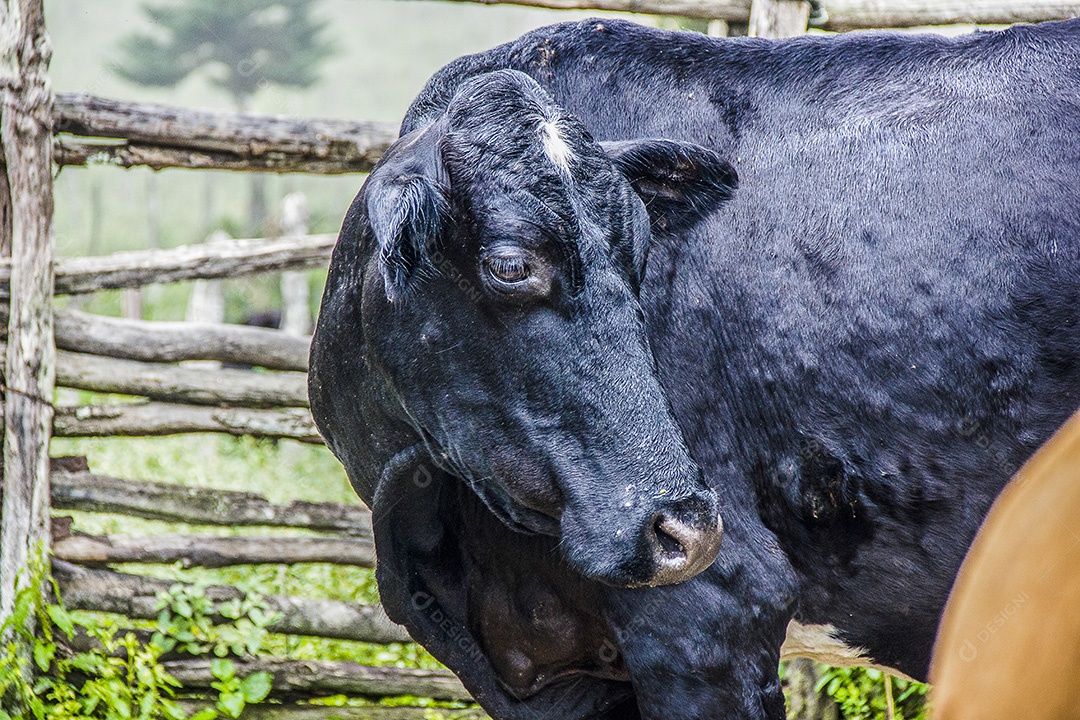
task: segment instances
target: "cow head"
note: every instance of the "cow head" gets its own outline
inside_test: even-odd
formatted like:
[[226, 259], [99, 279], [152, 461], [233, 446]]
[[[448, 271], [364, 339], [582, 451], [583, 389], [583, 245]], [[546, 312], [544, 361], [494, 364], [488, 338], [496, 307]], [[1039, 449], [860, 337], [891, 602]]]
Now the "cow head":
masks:
[[[465, 81], [436, 122], [400, 137], [365, 183], [344, 226], [327, 293], [313, 353], [313, 411], [332, 448], [343, 457], [348, 432], [330, 406], [344, 407], [349, 390], [326, 383], [324, 364], [346, 360], [320, 356], [321, 334], [353, 331], [366, 397], [377, 397], [378, 411], [408, 431], [434, 466], [468, 485], [503, 523], [522, 532], [555, 536], [568, 565], [584, 576], [618, 587], [681, 582], [711, 565], [722, 540], [718, 502], [689, 453], [658, 378], [637, 293], [654, 227], [713, 208], [730, 193], [736, 178], [731, 167], [709, 150], [685, 143], [643, 140], [601, 146], [526, 74], [501, 70]], [[395, 473], [345, 462], [353, 479], [375, 496], [386, 491], [372, 484], [394, 482]], [[326, 311], [328, 302], [356, 304], [347, 324]]]

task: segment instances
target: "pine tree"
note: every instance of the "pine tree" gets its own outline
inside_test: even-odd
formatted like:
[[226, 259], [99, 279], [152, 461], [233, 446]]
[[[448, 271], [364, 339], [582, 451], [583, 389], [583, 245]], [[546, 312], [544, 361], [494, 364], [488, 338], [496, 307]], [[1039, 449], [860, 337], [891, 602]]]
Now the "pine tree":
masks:
[[[327, 22], [316, 19], [313, 12], [317, 0], [187, 0], [181, 4], [161, 5], [144, 5], [142, 9], [158, 32], [154, 34], [134, 34], [121, 39], [121, 58], [112, 69], [124, 79], [143, 86], [174, 87], [193, 73], [207, 72], [213, 84], [229, 94], [238, 110], [247, 110], [254, 95], [266, 85], [306, 87], [316, 82], [320, 65], [335, 51], [326, 34]], [[251, 220], [254, 231], [262, 225], [265, 209], [262, 176], [254, 175]]]

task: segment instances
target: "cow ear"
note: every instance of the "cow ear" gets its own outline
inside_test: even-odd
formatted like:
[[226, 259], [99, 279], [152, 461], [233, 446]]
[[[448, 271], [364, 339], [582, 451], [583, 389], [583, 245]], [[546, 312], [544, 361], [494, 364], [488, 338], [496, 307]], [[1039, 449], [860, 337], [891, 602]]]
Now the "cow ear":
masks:
[[430, 263], [429, 250], [435, 243], [443, 227], [447, 212], [446, 174], [438, 152], [438, 139], [442, 134], [433, 126], [407, 135], [397, 141], [368, 179], [366, 206], [368, 221], [378, 243], [379, 265], [384, 280], [387, 299], [398, 303], [404, 296], [411, 280]]
[[694, 222], [715, 209], [730, 198], [738, 184], [738, 177], [734, 168], [714, 151], [692, 143], [662, 139], [637, 140], [600, 143], [615, 166], [627, 179], [642, 200], [648, 212], [654, 232], [669, 232], [682, 225]]

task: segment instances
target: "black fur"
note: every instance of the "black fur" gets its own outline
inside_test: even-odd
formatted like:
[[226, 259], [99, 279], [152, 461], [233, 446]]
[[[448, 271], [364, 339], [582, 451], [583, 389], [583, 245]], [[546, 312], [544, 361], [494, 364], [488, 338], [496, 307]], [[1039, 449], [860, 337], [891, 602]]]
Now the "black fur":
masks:
[[[828, 624], [878, 662], [924, 678], [938, 619], [960, 561], [990, 503], [1015, 469], [1080, 404], [1080, 20], [954, 38], [877, 33], [782, 40], [719, 40], [605, 19], [552, 26], [448, 66], [432, 78], [403, 120], [403, 141], [374, 172], [347, 215], [332, 264], [312, 352], [311, 401], [316, 422], [374, 515], [382, 600], [393, 617], [457, 673], [496, 718], [783, 718], [776, 662], [788, 620]], [[638, 534], [658, 511], [701, 525], [718, 506], [726, 529], [720, 555], [709, 569], [675, 586], [627, 588], [654, 572]], [[417, 173], [394, 168], [428, 161], [447, 210], [429, 213], [371, 197]], [[484, 254], [504, 246], [523, 249], [541, 271], [526, 293], [508, 296], [485, 273]], [[568, 177], [544, 158], [536, 127], [556, 118], [575, 154]], [[409, 237], [436, 233], [436, 252], [392, 255], [403, 227]], [[412, 133], [429, 134], [434, 154], [404, 148]], [[417, 282], [408, 272], [419, 263], [428, 270]]]

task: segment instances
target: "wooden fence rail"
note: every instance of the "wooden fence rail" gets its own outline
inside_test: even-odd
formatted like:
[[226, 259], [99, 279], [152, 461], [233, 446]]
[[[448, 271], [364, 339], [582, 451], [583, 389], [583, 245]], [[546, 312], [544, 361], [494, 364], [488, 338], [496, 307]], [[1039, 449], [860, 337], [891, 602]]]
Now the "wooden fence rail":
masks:
[[61, 134], [54, 141], [54, 160], [59, 165], [85, 165], [93, 161], [124, 167], [143, 165], [158, 169], [166, 167], [331, 174], [368, 172], [397, 135], [397, 127], [388, 123], [360, 122], [252, 114], [110, 100], [82, 94], [62, 93], [56, 97], [54, 131]]
[[[85, 293], [108, 289], [133, 288], [152, 284], [197, 279], [229, 278], [251, 274], [327, 267], [337, 235], [323, 234], [309, 236], [255, 239], [220, 240], [168, 249], [121, 252], [103, 256], [75, 258], [58, 258], [55, 265], [57, 295]], [[0, 300], [9, 297], [10, 261], [3, 259], [0, 263]]]
[[244, 326], [180, 322], [156, 322], [111, 318], [70, 310], [58, 310], [55, 315], [56, 343], [58, 348], [70, 351], [146, 362], [165, 363], [193, 360], [208, 360], [273, 369], [307, 372], [309, 340], [292, 336], [277, 330]]
[[[278, 617], [266, 627], [272, 632], [374, 643], [412, 642], [404, 628], [389, 620], [380, 606], [349, 603], [334, 600], [301, 598], [281, 595], [262, 595], [262, 600]], [[158, 618], [157, 599], [176, 582], [102, 569], [92, 569], [54, 558], [54, 574], [66, 605], [73, 609], [115, 613], [131, 618], [151, 620]], [[245, 594], [234, 586], [213, 586], [205, 588], [204, 595], [216, 603], [245, 598]]]
[[249, 370], [194, 368], [168, 364], [148, 363], [59, 350], [57, 357], [56, 381], [58, 386], [99, 392], [140, 396], [167, 402], [234, 407], [264, 408], [285, 407], [308, 407], [306, 374], [297, 372], [253, 372]]
[[94, 567], [118, 563], [167, 564], [180, 563], [184, 568], [197, 567], [213, 568], [240, 565], [269, 564], [326, 563], [372, 568], [376, 562], [372, 541], [358, 539], [315, 537], [288, 537], [214, 536], [191, 534], [121, 535], [99, 536], [73, 534], [58, 538], [53, 534], [53, 553], [55, 557], [73, 563]]
[[824, 0], [822, 4], [825, 12], [822, 22], [815, 24], [823, 29], [833, 31], [844, 31], [877, 28], [897, 28], [967, 23], [986, 25], [1006, 25], [1015, 23], [1065, 19], [1080, 15], [1080, 2], [1073, 0]]
[[[900, 28], [961, 23], [990, 24], [1006, 24], [1061, 19], [1080, 15], [1080, 3], [1075, 0], [1042, 1], [1036, 0], [822, 0], [823, 12], [813, 25], [828, 32], [881, 28]], [[750, 14], [751, 0], [455, 0], [492, 5], [506, 3], [534, 7], [556, 9], [601, 10], [722, 20], [735, 24], [747, 24]]]
[[284, 438], [317, 445], [323, 442], [307, 408], [273, 408], [261, 409], [214, 407], [154, 402], [62, 406], [56, 406], [52, 428], [55, 437], [153, 437], [192, 433], [215, 433], [273, 439]]
[[[471, 697], [452, 673], [442, 670], [406, 669], [390, 667], [370, 667], [347, 662], [258, 658], [235, 662], [237, 675], [241, 677], [260, 671], [269, 672], [273, 678], [271, 697], [285, 696], [291, 699], [341, 694], [357, 696], [378, 696], [413, 695], [447, 701], [470, 701]], [[208, 688], [215, 679], [211, 673], [210, 659], [168, 661], [163, 664], [166, 670], [186, 688]]]
[[144, 481], [132, 481], [91, 473], [82, 458], [53, 458], [51, 476], [52, 508], [125, 514], [149, 520], [228, 527], [286, 527], [372, 539], [371, 514], [365, 506], [297, 501], [275, 505], [258, 494]]

